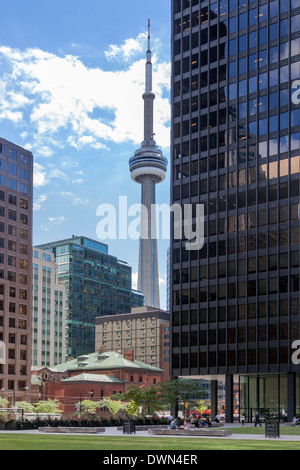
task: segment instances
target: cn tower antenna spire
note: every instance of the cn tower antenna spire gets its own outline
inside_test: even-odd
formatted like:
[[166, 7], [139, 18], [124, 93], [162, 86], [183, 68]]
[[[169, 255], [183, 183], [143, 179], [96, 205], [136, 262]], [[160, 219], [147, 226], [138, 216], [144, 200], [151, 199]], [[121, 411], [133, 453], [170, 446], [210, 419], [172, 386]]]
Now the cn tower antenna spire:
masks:
[[146, 78], [145, 89], [146, 93], [151, 93], [152, 91], [152, 62], [151, 45], [150, 18], [148, 21], [148, 49], [146, 55], [146, 60], [147, 58], [146, 65]]
[[150, 43], [151, 35], [150, 29], [151, 31], [150, 18], [148, 21], [148, 51], [151, 51]]

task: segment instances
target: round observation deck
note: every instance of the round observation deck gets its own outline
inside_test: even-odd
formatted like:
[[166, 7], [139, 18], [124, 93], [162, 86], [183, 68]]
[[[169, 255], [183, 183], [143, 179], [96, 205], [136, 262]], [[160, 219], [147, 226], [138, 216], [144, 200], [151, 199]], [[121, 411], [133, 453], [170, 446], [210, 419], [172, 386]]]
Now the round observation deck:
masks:
[[129, 163], [130, 171], [132, 180], [138, 183], [142, 183], [145, 176], [150, 176], [154, 178], [155, 183], [159, 183], [163, 182], [166, 178], [167, 169], [168, 161], [163, 155], [160, 149], [153, 147], [142, 148], [136, 151], [133, 157], [130, 158]]

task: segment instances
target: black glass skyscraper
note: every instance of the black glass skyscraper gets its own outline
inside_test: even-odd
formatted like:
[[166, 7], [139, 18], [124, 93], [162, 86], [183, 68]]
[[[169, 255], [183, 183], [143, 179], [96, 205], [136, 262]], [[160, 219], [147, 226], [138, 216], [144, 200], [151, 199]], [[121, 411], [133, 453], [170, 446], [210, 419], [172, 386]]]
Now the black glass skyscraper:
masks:
[[[217, 1], [172, 0], [172, 15], [172, 203], [187, 204], [203, 204], [205, 208], [205, 243], [202, 250], [189, 252], [185, 248], [185, 241], [172, 240], [172, 299], [172, 376], [213, 376], [226, 382], [227, 400], [226, 409], [227, 421], [233, 420], [233, 414], [245, 413], [249, 421], [258, 409], [265, 414], [284, 415], [287, 411], [289, 419], [300, 412], [300, 366], [292, 358], [296, 341], [300, 340], [299, 269], [299, 205], [300, 143], [299, 99], [300, 75], [300, 0], [221, 0]], [[234, 398], [233, 382], [238, 384]]]

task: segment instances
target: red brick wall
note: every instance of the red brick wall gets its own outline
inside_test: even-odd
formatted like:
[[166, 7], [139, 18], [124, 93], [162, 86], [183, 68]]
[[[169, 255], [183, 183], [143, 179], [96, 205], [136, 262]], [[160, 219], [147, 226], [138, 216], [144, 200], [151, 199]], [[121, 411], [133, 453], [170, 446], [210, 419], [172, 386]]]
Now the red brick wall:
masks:
[[[124, 384], [96, 383], [91, 382], [89, 383], [75, 383], [69, 384], [61, 382], [55, 383], [43, 383], [43, 389], [44, 399], [58, 399], [61, 403], [61, 410], [65, 416], [71, 417], [71, 415], [77, 416], [76, 409], [77, 409], [76, 405], [80, 402], [80, 396], [82, 401], [87, 400], [91, 400], [100, 401], [102, 396], [107, 397], [115, 394], [124, 393]], [[90, 391], [93, 391], [93, 397], [91, 397]]]

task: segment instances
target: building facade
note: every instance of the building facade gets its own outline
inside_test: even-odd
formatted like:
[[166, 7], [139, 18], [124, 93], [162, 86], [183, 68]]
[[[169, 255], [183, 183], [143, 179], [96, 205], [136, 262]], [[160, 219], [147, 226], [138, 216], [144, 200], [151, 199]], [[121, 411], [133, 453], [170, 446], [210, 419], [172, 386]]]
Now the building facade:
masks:
[[131, 267], [108, 253], [108, 246], [104, 244], [85, 237], [74, 237], [68, 239], [38, 246], [37, 248], [53, 253], [55, 261], [58, 265], [58, 283], [65, 283], [66, 291], [66, 357], [77, 357], [95, 350], [95, 318], [104, 315], [113, 315], [120, 312], [131, 311]]
[[131, 307], [134, 308], [139, 307], [143, 307], [145, 304], [145, 296], [140, 292], [133, 289], [132, 288], [131, 297]]
[[31, 309], [32, 301], [31, 297], [32, 275], [32, 239], [33, 157], [32, 153], [12, 143], [0, 138], [0, 341], [2, 345], [2, 361], [0, 361], [0, 395], [12, 402], [26, 399], [30, 396], [31, 376]]
[[52, 366], [61, 363], [65, 360], [65, 317], [66, 313], [65, 284], [58, 284], [58, 266], [55, 261], [52, 253], [34, 248], [33, 253], [33, 263], [32, 267], [33, 271], [32, 302], [32, 366]]
[[205, 244], [200, 251], [186, 251], [184, 240], [172, 240], [172, 329], [173, 333], [172, 372], [173, 376], [208, 376], [226, 382], [226, 419], [231, 422], [233, 414], [244, 413], [250, 422], [257, 409], [264, 415], [281, 416], [288, 412], [288, 420], [300, 412], [300, 386], [299, 365], [293, 358], [296, 342], [300, 337], [299, 282], [299, 215], [300, 129], [299, 125], [300, 33], [300, 6], [297, 0], [242, 1], [236, 0], [172, 0], [172, 203], [192, 204], [194, 218], [197, 204], [203, 204], [205, 212]]
[[[77, 405], [84, 400], [90, 400], [99, 401], [104, 397], [125, 393], [130, 385], [145, 386], [150, 386], [161, 382], [163, 371], [156, 367], [141, 362], [136, 360], [131, 360], [118, 353], [110, 351], [105, 351], [82, 356], [51, 368], [33, 368], [32, 382], [35, 383], [36, 394], [43, 400], [52, 399], [57, 399], [61, 404], [61, 409], [64, 414], [70, 416], [80, 410]], [[100, 411], [104, 416], [109, 417], [104, 411]]]
[[159, 368], [164, 371], [162, 380], [166, 381], [170, 379], [169, 368], [170, 370], [170, 316], [168, 312], [148, 307], [140, 307], [131, 309], [131, 313], [116, 315], [112, 317], [100, 317], [96, 319], [96, 350], [115, 351], [127, 357], [132, 360], [136, 360]]
[[171, 253], [170, 248], [168, 248], [167, 253], [167, 261], [166, 272], [167, 276], [166, 289], [167, 289], [166, 293], [167, 307], [167, 311], [170, 311], [170, 301], [171, 283], [171, 276], [170, 278], [171, 272], [170, 268], [171, 258]]

